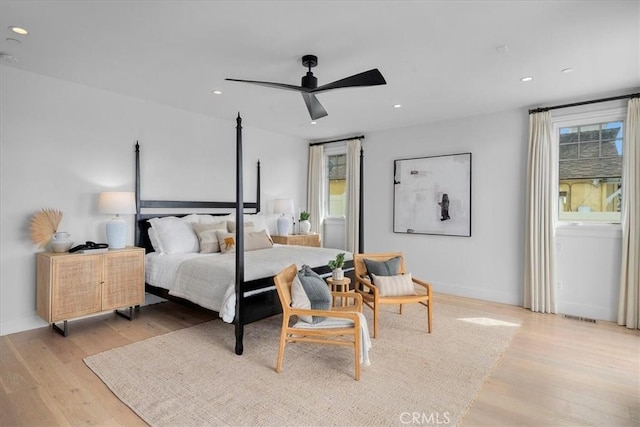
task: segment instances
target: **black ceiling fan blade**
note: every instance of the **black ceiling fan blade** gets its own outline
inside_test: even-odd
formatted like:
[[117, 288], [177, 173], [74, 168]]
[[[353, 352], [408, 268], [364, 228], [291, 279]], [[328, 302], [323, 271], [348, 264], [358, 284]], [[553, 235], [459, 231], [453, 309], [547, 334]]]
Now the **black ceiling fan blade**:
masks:
[[321, 105], [316, 96], [310, 93], [302, 92], [302, 96], [308, 109], [310, 115], [313, 121], [323, 117], [327, 116], [328, 114], [322, 105]]
[[352, 76], [323, 85], [314, 89], [310, 90], [311, 93], [315, 93], [340, 88], [369, 86], [382, 85], [386, 84], [386, 81], [378, 69], [373, 69]]
[[262, 86], [267, 87], [290, 90], [295, 91], [304, 92], [308, 89], [297, 86], [286, 84], [260, 81], [246, 80], [226, 78], [225, 80], [230, 81], [240, 82], [253, 84]]

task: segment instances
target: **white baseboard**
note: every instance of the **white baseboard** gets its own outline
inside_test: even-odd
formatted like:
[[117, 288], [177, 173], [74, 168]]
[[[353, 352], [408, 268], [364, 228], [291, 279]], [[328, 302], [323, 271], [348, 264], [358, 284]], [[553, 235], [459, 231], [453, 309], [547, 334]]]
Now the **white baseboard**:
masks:
[[492, 290], [482, 286], [474, 287], [467, 287], [449, 283], [437, 282], [431, 282], [434, 292], [438, 293], [439, 292], [464, 297], [518, 306], [522, 306], [523, 302], [521, 298], [511, 292], [503, 292]]
[[48, 326], [48, 323], [38, 316], [39, 315], [33, 314], [35, 315], [25, 318], [1, 322], [0, 323], [0, 336], [2, 336], [14, 333], [30, 330]]
[[[1, 322], [0, 323], [0, 336], [2, 336], [10, 334], [49, 326], [48, 322], [47, 322], [34, 313], [34, 315], [26, 318]], [[147, 293], [145, 295], [145, 302], [141, 306], [156, 304], [167, 300], [157, 296]], [[75, 318], [72, 320], [76, 320], [78, 319], [103, 315], [109, 311], [101, 312]]]
[[617, 322], [617, 310], [609, 310], [604, 307], [600, 307], [583, 304], [558, 301], [558, 313], [581, 317], [598, 320]]

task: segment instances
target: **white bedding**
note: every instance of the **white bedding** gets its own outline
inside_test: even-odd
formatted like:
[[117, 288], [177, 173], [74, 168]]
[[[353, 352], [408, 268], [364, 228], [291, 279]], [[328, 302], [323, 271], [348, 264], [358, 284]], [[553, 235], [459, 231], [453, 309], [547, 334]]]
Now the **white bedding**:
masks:
[[[196, 253], [168, 255], [151, 253], [147, 255], [146, 278], [148, 284], [168, 289], [170, 295], [186, 299], [208, 309], [219, 312], [221, 318], [226, 322], [231, 323], [235, 315], [235, 253], [200, 254]], [[314, 267], [324, 266], [339, 253], [344, 251], [334, 249], [275, 244], [273, 248], [245, 252], [245, 281], [253, 280], [273, 276], [286, 267], [294, 263], [300, 268], [304, 264]], [[352, 260], [351, 254], [346, 252], [346, 259]]]

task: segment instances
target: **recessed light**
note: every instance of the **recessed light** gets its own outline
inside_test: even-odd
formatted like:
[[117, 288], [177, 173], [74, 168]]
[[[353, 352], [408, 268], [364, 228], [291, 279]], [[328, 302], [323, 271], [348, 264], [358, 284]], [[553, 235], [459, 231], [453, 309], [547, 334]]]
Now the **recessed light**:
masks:
[[570, 73], [574, 71], [572, 68], [564, 68], [566, 69], [562, 69], [561, 72], [564, 73]]
[[222, 93], [222, 91], [218, 90], [213, 90], [212, 93], [216, 95], [221, 95]]
[[531, 76], [526, 76], [519, 79], [523, 82], [528, 82], [533, 80], [533, 77]]
[[393, 108], [400, 108], [403, 106], [400, 104], [397, 104], [393, 105]]
[[317, 121], [311, 121], [310, 124], [312, 125], [316, 125], [317, 123]]
[[30, 33], [25, 29], [20, 27], [14, 26], [10, 26], [9, 29], [15, 33], [18, 34], [22, 35], [26, 35]]

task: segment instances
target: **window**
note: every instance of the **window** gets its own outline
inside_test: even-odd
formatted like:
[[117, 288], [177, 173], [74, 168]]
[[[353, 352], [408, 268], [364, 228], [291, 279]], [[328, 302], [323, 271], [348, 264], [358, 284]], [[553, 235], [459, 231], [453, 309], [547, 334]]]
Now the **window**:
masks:
[[327, 174], [328, 180], [328, 202], [327, 211], [329, 216], [342, 216], [346, 215], [346, 153], [340, 154], [328, 154], [326, 163], [328, 168]]
[[558, 145], [558, 218], [562, 221], [591, 221], [613, 223], [620, 223], [622, 160], [622, 144], [624, 132], [624, 124], [621, 113], [607, 116], [583, 118], [574, 120], [568, 119], [556, 123], [555, 129]]

